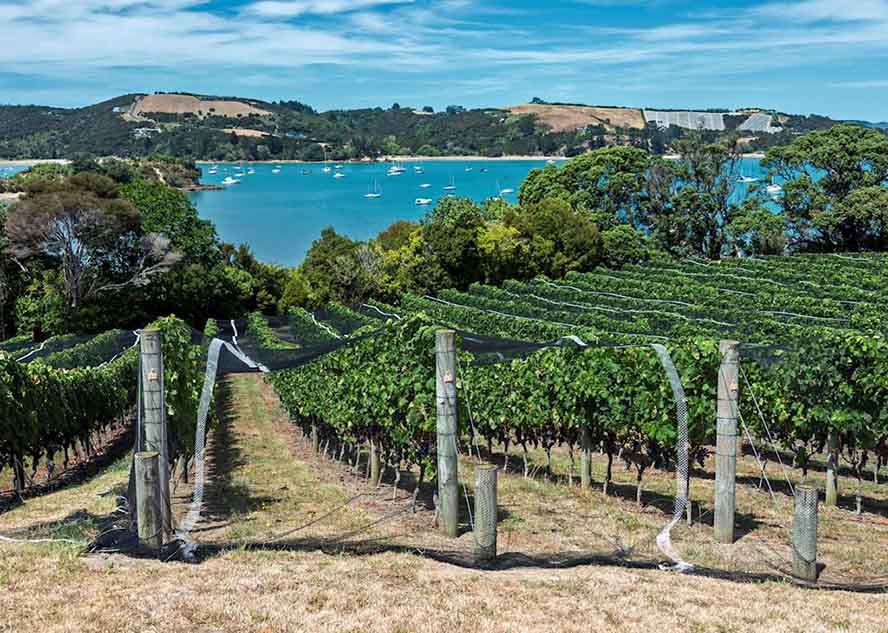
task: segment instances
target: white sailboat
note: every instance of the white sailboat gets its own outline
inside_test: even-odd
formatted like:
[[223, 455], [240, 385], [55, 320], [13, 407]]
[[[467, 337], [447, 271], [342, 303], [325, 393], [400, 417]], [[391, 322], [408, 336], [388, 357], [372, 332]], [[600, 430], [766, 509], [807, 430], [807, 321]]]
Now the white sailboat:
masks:
[[414, 203], [418, 206], [426, 206], [430, 205], [433, 201], [431, 198], [417, 198]]
[[454, 178], [452, 177], [451, 176], [451, 181], [449, 185], [445, 186], [443, 189], [446, 191], [453, 191], [457, 189]]
[[327, 156], [326, 148], [323, 148], [324, 154], [324, 166], [322, 170], [325, 173], [330, 173], [332, 170], [329, 164], [329, 162]]
[[418, 186], [423, 189], [427, 189], [431, 187], [431, 184], [427, 183], [423, 183]]
[[499, 181], [497, 181], [497, 188], [501, 196], [509, 194], [513, 194], [515, 191], [514, 189], [510, 188], [501, 189]]
[[738, 182], [743, 183], [751, 183], [758, 182], [759, 179], [754, 177], [746, 176], [742, 161], [740, 167], [741, 173], [739, 179], [738, 177]]
[[230, 177], [232, 176], [228, 176], [220, 183], [224, 186], [228, 186], [238, 184], [240, 183], [240, 180]]
[[374, 178], [374, 184], [372, 192], [368, 190], [368, 193], [364, 195], [365, 198], [372, 199], [381, 198], [382, 196], [381, 192], [379, 192], [378, 187], [378, 183]]
[[345, 176], [345, 174], [341, 172], [336, 172], [333, 177], [337, 179], [346, 177]]

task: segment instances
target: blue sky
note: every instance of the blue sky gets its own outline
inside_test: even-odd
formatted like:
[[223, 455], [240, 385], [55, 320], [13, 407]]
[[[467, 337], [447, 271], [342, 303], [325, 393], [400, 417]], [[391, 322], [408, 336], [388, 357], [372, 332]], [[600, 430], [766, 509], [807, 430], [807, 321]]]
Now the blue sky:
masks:
[[409, 105], [506, 106], [538, 97], [553, 101], [656, 107], [737, 107], [757, 105], [795, 113], [817, 112], [840, 118], [888, 119], [888, 0], [774, 0], [759, 2], [696, 0], [217, 0], [0, 0], [0, 102], [81, 106], [127, 92], [182, 91], [269, 99], [297, 99], [321, 108]]

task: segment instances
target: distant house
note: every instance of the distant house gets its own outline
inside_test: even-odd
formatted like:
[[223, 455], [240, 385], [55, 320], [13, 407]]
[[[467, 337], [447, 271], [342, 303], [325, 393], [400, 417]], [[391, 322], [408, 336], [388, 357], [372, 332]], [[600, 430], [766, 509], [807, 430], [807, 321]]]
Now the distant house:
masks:
[[141, 127], [133, 130], [132, 133], [135, 138], [146, 138], [151, 136], [162, 132], [162, 130], [155, 128]]

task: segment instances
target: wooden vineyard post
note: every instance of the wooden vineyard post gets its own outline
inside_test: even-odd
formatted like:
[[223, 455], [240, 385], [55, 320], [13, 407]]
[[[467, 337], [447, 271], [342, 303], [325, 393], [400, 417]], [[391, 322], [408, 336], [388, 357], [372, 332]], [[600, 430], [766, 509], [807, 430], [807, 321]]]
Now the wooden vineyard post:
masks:
[[581, 485], [582, 489], [591, 489], [591, 465], [592, 443], [591, 434], [588, 428], [584, 427], [582, 431], [581, 440], [582, 445], [581, 464]]
[[795, 489], [795, 505], [793, 529], [793, 573], [797, 578], [811, 582], [817, 582], [817, 534], [818, 512], [818, 492], [816, 487], [799, 485]]
[[318, 429], [316, 422], [312, 421], [310, 428], [310, 433], [312, 448], [313, 452], [316, 454], [320, 452], [319, 436]]
[[825, 505], [831, 507], [836, 507], [838, 503], [838, 467], [837, 440], [835, 431], [830, 430], [828, 434], [828, 449], [826, 479], [825, 501]]
[[[157, 452], [158, 456], [158, 467], [160, 475], [158, 482], [158, 502], [160, 507], [162, 526], [162, 536], [165, 542], [171, 533], [168, 444], [164, 405], [163, 380], [163, 366], [160, 331], [154, 330], [144, 330], [141, 339], [141, 355], [143, 402], [143, 432], [144, 444], [141, 450]], [[137, 494], [137, 512], [143, 504]]]
[[441, 330], [436, 333], [436, 383], [438, 507], [442, 530], [446, 535], [454, 538], [458, 536], [458, 467], [456, 441], [457, 426], [456, 361], [455, 332], [451, 330]]
[[376, 488], [380, 483], [381, 471], [381, 465], [378, 445], [376, 441], [371, 439], [370, 443], [369, 469], [370, 477], [369, 485]]
[[475, 558], [479, 563], [494, 560], [497, 555], [497, 522], [498, 518], [497, 499], [497, 474], [498, 470], [496, 466], [479, 466], [475, 470], [475, 511], [474, 522]]
[[738, 342], [724, 340], [718, 345], [722, 361], [718, 374], [718, 379], [715, 498], [714, 535], [717, 542], [731, 544], [734, 540], [736, 461], [737, 445], [738, 393], [739, 361]]
[[158, 453], [154, 451], [148, 452], [139, 452], [135, 454], [134, 463], [137, 505], [137, 518], [139, 542], [144, 546], [157, 550], [162, 547], [164, 538], [163, 517], [163, 504], [160, 495], [160, 482], [162, 478]]

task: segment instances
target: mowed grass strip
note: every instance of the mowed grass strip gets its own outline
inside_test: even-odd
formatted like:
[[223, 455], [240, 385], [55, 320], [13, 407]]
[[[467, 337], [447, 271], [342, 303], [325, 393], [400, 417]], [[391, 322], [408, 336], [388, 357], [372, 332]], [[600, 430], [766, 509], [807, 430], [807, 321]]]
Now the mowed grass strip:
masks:
[[[407, 553], [348, 555], [332, 551], [258, 551], [242, 547], [225, 548], [197, 566], [113, 556], [78, 557], [69, 547], [0, 545], [0, 631], [86, 631], [101, 633], [129, 630], [171, 632], [328, 631], [428, 633], [446, 630], [470, 630], [485, 633], [613, 630], [628, 631], [735, 632], [884, 631], [888, 615], [885, 596], [804, 590], [784, 582], [741, 583], [642, 569], [600, 565], [561, 570], [526, 567], [494, 572], [463, 569]], [[212, 441], [228, 441], [228, 480], [211, 502], [222, 504], [229, 517], [197, 538], [229, 542], [259, 540], [320, 516], [344, 502], [352, 492], [339, 466], [293, 449], [293, 431], [261, 376], [234, 376], [220, 388], [220, 409], [225, 415]], [[515, 473], [504, 474], [500, 487], [504, 516], [499, 531], [504, 550], [516, 550], [582, 546], [590, 541], [589, 531], [640, 534], [659, 526], [664, 515], [657, 507], [635, 509], [631, 473], [620, 472], [617, 479], [628, 487], [621, 498]], [[90, 482], [30, 501], [0, 518], [0, 531], [58, 520], [81, 510], [98, 517], [114, 509], [110, 488], [126, 485], [126, 460]], [[299, 538], [331, 536], [374, 518], [373, 509], [355, 504], [292, 536]], [[651, 492], [667, 494], [674, 482], [669, 473], [651, 473]], [[704, 479], [694, 494], [704, 500], [712, 483]], [[564, 474], [568, 460], [557, 454], [554, 469]], [[462, 477], [470, 482], [472, 462], [464, 459]], [[423, 525], [420, 536], [432, 538], [432, 526]], [[603, 468], [598, 462], [595, 481], [600, 482]], [[705, 537], [708, 526], [695, 527]]]

